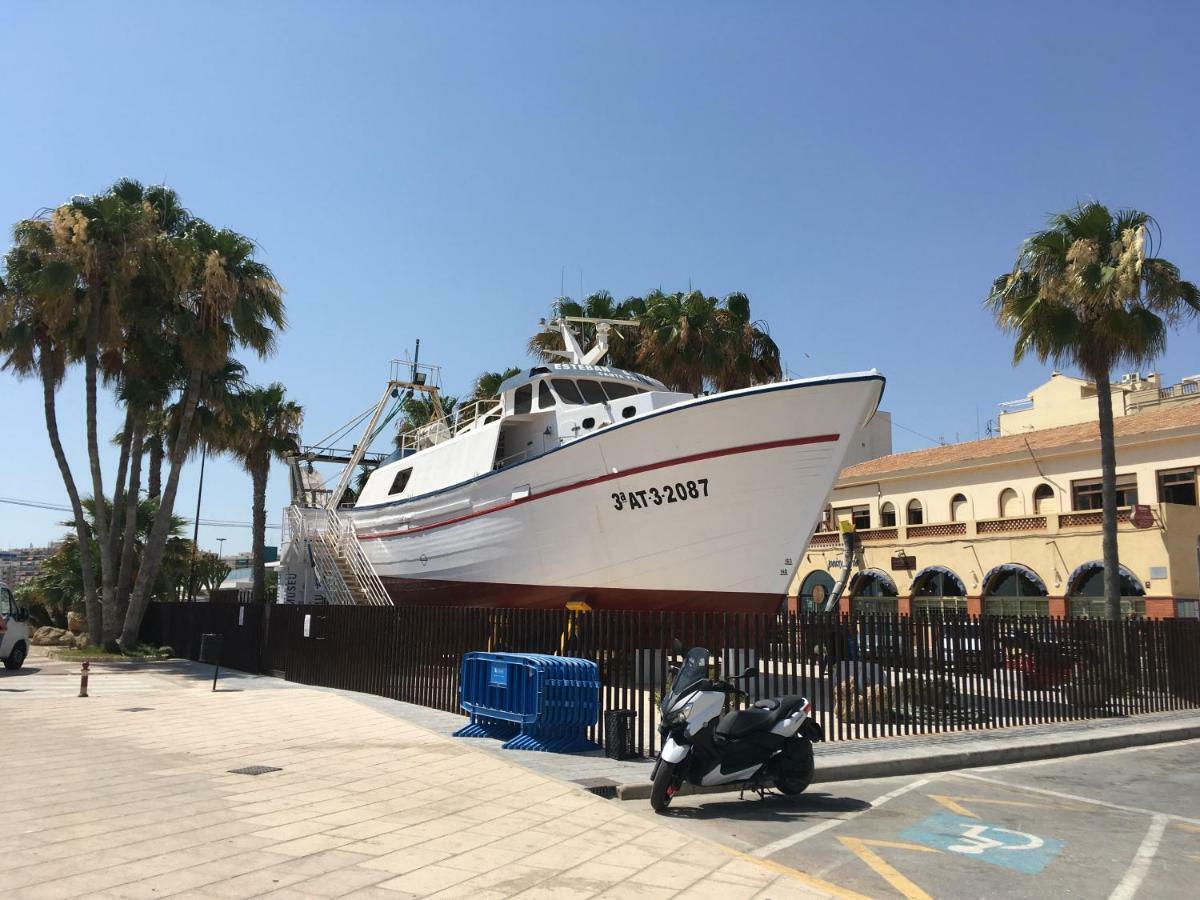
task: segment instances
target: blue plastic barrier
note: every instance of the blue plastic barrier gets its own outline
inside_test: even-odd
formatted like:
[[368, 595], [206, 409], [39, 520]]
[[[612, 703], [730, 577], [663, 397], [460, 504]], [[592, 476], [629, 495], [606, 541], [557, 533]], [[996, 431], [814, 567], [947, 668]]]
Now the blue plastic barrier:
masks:
[[585, 737], [586, 728], [596, 723], [599, 715], [600, 685], [598, 666], [590, 660], [534, 654], [470, 652], [464, 656], [461, 667], [460, 706], [470, 714], [470, 723], [454, 733], [461, 737], [489, 737], [505, 739], [504, 748], [561, 752], [577, 752], [599, 748]]

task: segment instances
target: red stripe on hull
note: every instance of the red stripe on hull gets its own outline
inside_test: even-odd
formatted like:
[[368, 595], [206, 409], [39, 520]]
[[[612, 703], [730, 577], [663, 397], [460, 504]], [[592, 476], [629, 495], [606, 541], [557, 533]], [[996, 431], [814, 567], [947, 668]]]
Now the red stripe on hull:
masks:
[[810, 444], [832, 442], [839, 439], [839, 434], [826, 434], [745, 445], [704, 452], [635, 467], [615, 473], [610, 473], [540, 492], [528, 497], [499, 503], [486, 509], [428, 524], [402, 529], [362, 533], [357, 536], [360, 541], [415, 534], [457, 523], [549, 497], [612, 480], [636, 475], [644, 472], [725, 456]]
[[561, 609], [570, 601], [585, 601], [594, 609], [662, 611], [776, 613], [785, 595], [756, 593], [591, 587], [554, 586], [382, 577], [383, 584], [396, 605], [448, 606], [464, 607]]

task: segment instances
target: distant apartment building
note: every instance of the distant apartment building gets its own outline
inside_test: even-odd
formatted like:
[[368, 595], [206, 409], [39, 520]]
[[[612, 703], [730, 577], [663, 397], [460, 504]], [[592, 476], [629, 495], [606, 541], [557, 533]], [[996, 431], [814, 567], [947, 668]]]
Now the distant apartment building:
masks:
[[44, 547], [32, 547], [0, 549], [0, 579], [12, 589], [40, 574], [43, 561], [54, 553], [61, 546], [61, 542], [56, 542]]
[[[1002, 405], [999, 437], [867, 459], [844, 468], [832, 492], [825, 519], [802, 556], [788, 601], [793, 608], [820, 608], [835, 588], [844, 560], [842, 523], [854, 531], [849, 581], [840, 601], [840, 610], [894, 614], [951, 613], [1093, 617], [1103, 614], [1100, 463], [1095, 384], [1056, 373], [1022, 402]], [[1200, 391], [1197, 378], [1164, 388], [1156, 375], [1126, 377], [1113, 386], [1116, 440], [1122, 604], [1127, 614], [1155, 617], [1196, 617], [1200, 603]]]

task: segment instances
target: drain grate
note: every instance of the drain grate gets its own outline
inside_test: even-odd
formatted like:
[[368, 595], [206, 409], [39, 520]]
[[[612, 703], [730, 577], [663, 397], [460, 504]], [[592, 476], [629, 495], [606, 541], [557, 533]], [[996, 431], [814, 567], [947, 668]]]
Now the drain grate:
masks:
[[283, 771], [280, 767], [267, 766], [261, 765], [253, 765], [227, 771], [232, 774], [238, 774], [255, 776], [272, 772]]
[[605, 778], [592, 778], [588, 779], [580, 779], [573, 781], [591, 793], [605, 799], [615, 799], [617, 795], [618, 782]]
[[128, 708], [124, 708], [119, 711], [133, 712], [151, 711], [155, 708], [143, 707], [132, 707]]

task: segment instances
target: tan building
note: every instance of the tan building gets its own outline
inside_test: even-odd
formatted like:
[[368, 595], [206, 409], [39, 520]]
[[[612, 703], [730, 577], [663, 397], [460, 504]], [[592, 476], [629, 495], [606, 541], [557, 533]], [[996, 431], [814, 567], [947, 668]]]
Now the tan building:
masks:
[[[983, 440], [885, 456], [845, 468], [831, 495], [827, 517], [803, 555], [788, 601], [793, 608], [818, 608], [834, 589], [844, 557], [839, 522], [853, 522], [856, 545], [840, 609], [907, 614], [924, 611], [1066, 616], [1099, 615], [1103, 610], [1099, 449], [1095, 389], [1091, 387], [1091, 417], [1058, 427], [1035, 427]], [[1131, 407], [1125, 405], [1135, 391], [1121, 388], [1121, 414], [1115, 420], [1118, 480], [1119, 538], [1124, 604], [1130, 612], [1155, 617], [1196, 616], [1200, 599], [1200, 509], [1197, 484], [1200, 469], [1200, 392], [1179, 393], [1187, 402], [1173, 402], [1172, 390], [1153, 385], [1154, 401]], [[1087, 409], [1086, 381], [1057, 375], [1029, 396], [1045, 416], [1037, 425], [1054, 420], [1047, 412], [1058, 405], [1068, 422]], [[1136, 390], [1147, 391], [1148, 378]]]
[[[999, 431], [1002, 436], [1073, 424], [1098, 421], [1097, 387], [1092, 382], [1054, 372], [1049, 380], [1032, 391], [1024, 399], [1000, 404]], [[1123, 416], [1159, 406], [1180, 404], [1200, 399], [1200, 375], [1185, 378], [1178, 384], [1163, 388], [1159, 372], [1143, 377], [1139, 372], [1123, 375], [1111, 388], [1112, 403], [1114, 416]]]

